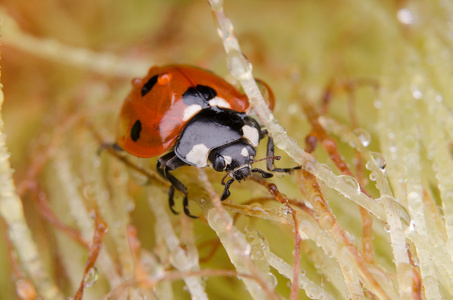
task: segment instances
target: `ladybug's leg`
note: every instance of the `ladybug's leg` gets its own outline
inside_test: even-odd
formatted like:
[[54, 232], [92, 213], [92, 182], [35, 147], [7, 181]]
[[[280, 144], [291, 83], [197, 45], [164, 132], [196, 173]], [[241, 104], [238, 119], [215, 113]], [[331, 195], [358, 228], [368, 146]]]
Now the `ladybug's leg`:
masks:
[[[266, 161], [267, 169], [272, 172], [292, 173], [293, 170], [297, 170], [302, 168], [299, 166], [291, 168], [276, 168], [274, 164], [274, 145], [273, 138], [269, 136], [268, 137], [267, 152], [266, 156], [269, 158]], [[267, 135], [267, 130], [266, 133]]]
[[112, 149], [116, 151], [125, 151], [116, 143], [102, 143], [100, 147], [98, 148], [97, 153], [99, 156], [104, 150], [108, 149]]
[[160, 175], [172, 183], [169, 190], [169, 205], [170, 209], [174, 214], [178, 214], [179, 213], [174, 210], [174, 186], [167, 174], [167, 163], [170, 159], [174, 157], [176, 155], [172, 152], [168, 154], [161, 157], [157, 162], [156, 168]]
[[163, 177], [169, 181], [172, 185], [169, 190], [169, 204], [170, 208], [173, 213], [178, 214], [174, 209], [174, 198], [173, 200], [174, 192], [174, 188], [184, 194], [183, 205], [184, 213], [188, 216], [192, 218], [196, 218], [197, 217], [190, 214], [188, 201], [187, 194], [188, 194], [186, 186], [173, 176], [170, 172], [180, 167], [187, 165], [186, 163], [181, 160], [172, 152], [165, 155], [158, 160], [157, 165], [157, 170]]
[[257, 168], [252, 169], [252, 172], [260, 173], [261, 174], [263, 178], [269, 178], [273, 177], [273, 174]]
[[174, 204], [175, 206], [174, 197], [174, 187], [172, 184], [169, 189], [168, 195], [169, 197], [169, 207], [172, 212], [176, 215], [179, 214], [179, 213], [174, 210]]

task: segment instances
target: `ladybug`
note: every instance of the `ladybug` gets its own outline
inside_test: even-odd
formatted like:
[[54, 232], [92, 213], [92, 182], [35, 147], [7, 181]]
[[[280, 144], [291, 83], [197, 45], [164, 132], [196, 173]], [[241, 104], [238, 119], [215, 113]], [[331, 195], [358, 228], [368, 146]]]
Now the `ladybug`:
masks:
[[[252, 167], [259, 142], [267, 135], [267, 131], [259, 125], [257, 121], [248, 115], [251, 109], [247, 97], [223, 79], [206, 70], [186, 65], [169, 65], [160, 67], [152, 67], [145, 78], [132, 80], [133, 88], [123, 104], [118, 125], [116, 147], [136, 156], [146, 158], [162, 155], [157, 161], [157, 170], [160, 175], [171, 183], [169, 194], [170, 209], [176, 214], [173, 197], [175, 189], [183, 193], [183, 208], [186, 215], [195, 218], [189, 211], [187, 188], [176, 178], [170, 172], [176, 169], [188, 165], [200, 168], [210, 167], [219, 172], [225, 172], [232, 178], [226, 182], [221, 200], [227, 199], [230, 194], [229, 187], [235, 181], [245, 180], [253, 173], [259, 173], [265, 178], [273, 177], [271, 173]], [[274, 149], [273, 140], [269, 136], [267, 150], [267, 169], [272, 172], [281, 172], [288, 173], [301, 167], [280, 169], [274, 167]], [[270, 108], [273, 108], [273, 94], [267, 86], [270, 96]]]

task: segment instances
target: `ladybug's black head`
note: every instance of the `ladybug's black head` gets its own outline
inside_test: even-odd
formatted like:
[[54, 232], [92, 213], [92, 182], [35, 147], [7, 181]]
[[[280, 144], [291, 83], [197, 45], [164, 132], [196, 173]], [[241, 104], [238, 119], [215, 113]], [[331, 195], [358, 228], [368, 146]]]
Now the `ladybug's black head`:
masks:
[[245, 179], [251, 175], [251, 165], [245, 165], [233, 170], [234, 171], [229, 172], [231, 177], [238, 181]]
[[251, 166], [254, 160], [256, 154], [255, 150], [246, 139], [241, 139], [233, 143], [222, 146], [212, 150], [208, 158], [212, 166], [216, 171], [221, 172], [226, 171], [234, 179], [240, 181], [250, 176], [252, 171]]

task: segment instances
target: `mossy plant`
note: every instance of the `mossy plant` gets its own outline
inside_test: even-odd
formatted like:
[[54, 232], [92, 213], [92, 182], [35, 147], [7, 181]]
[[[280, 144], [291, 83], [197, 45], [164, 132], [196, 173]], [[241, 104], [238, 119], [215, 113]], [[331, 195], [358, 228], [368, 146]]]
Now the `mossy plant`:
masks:
[[[447, 1], [300, 1], [79, 1], [75, 3], [45, 0], [34, 6], [26, 1], [4, 1], [0, 7], [2, 15], [2, 80], [4, 96], [0, 141], [0, 213], [3, 218], [0, 252], [0, 286], [4, 299], [83, 299], [324, 299], [447, 299], [453, 297], [453, 161], [451, 151], [453, 136], [453, 70], [452, 5]], [[181, 62], [209, 69], [226, 78], [249, 96], [255, 118], [268, 129], [282, 157], [279, 166], [301, 165], [301, 171], [267, 180], [255, 177], [232, 187], [230, 199], [220, 202], [222, 175], [208, 169], [182, 168], [176, 173], [189, 189], [190, 207], [197, 220], [172, 214], [168, 208], [168, 184], [155, 171], [156, 158], [141, 159], [109, 149], [99, 151], [104, 143], [114, 143], [118, 114], [133, 77], [143, 77], [150, 66]], [[275, 110], [270, 112], [254, 78], [260, 78], [272, 88], [277, 100]], [[261, 144], [256, 158], [265, 158], [265, 149]]]

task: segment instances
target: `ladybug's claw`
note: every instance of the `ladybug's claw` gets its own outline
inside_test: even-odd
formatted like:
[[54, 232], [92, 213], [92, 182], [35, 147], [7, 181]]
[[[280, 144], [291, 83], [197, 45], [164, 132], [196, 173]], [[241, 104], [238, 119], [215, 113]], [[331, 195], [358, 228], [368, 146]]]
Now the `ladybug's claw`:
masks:
[[169, 207], [172, 212], [176, 215], [180, 214], [178, 212], [174, 210], [174, 204], [175, 206], [174, 199], [174, 188], [172, 185], [169, 190]]
[[185, 215], [191, 218], [197, 219], [196, 218], [198, 217], [196, 216], [195, 216], [190, 213], [189, 206], [188, 197], [186, 196], [184, 196], [183, 201], [183, 207]]
[[229, 190], [230, 186], [234, 181], [234, 179], [230, 179], [225, 185], [224, 191], [223, 192], [221, 196], [221, 201], [223, 201], [227, 199], [230, 195], [230, 191]]
[[165, 155], [158, 160], [156, 167], [160, 175], [171, 183], [169, 191], [169, 209], [175, 214], [179, 214], [174, 209], [174, 192], [176, 188], [179, 191], [184, 194], [183, 203], [184, 213], [188, 216], [192, 218], [198, 218], [195, 216], [191, 215], [189, 209], [189, 205], [187, 195], [187, 188], [177, 179], [169, 172], [187, 164], [182, 161], [172, 152]]

